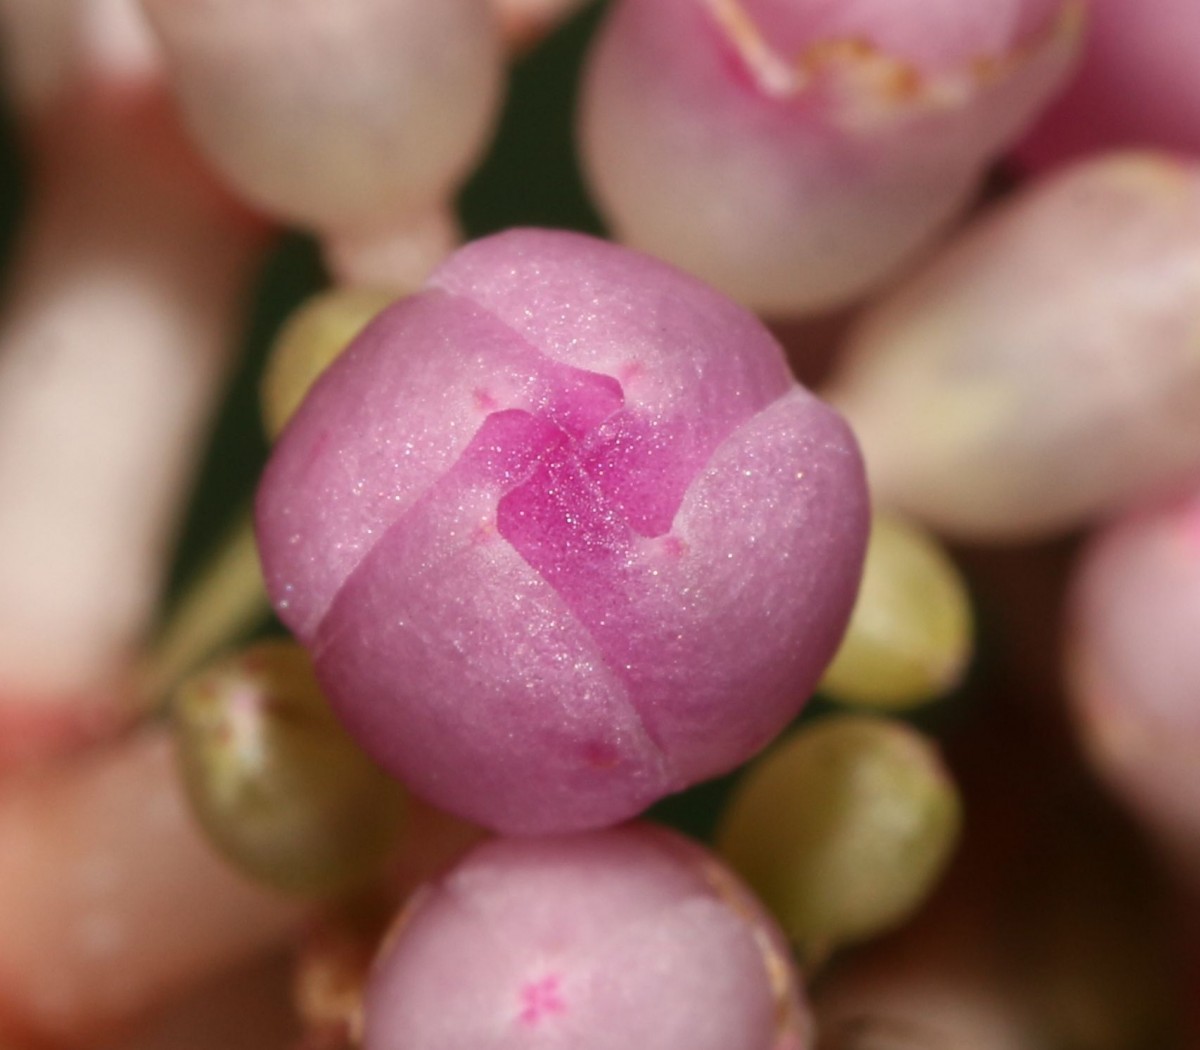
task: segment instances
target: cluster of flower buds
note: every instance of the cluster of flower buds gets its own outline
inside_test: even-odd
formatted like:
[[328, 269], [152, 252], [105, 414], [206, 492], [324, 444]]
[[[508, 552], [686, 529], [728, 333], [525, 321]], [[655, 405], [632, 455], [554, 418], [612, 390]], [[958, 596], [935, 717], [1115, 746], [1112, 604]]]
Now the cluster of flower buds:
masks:
[[[1108, 1050], [1186, 1045], [1200, 940], [1200, 162], [1200, 21], [1187, 0], [62, 0], [0, 0], [0, 55], [28, 183], [0, 318], [0, 1050], [876, 1050]], [[224, 407], [234, 435], [207, 474], [255, 473], [257, 489], [213, 498], [195, 482], [239, 342], [253, 350]], [[529, 176], [568, 150], [576, 229], [530, 228]], [[175, 593], [183, 522], [207, 559]], [[483, 184], [495, 189], [486, 219], [468, 202]], [[317, 276], [271, 282], [295, 258]]]

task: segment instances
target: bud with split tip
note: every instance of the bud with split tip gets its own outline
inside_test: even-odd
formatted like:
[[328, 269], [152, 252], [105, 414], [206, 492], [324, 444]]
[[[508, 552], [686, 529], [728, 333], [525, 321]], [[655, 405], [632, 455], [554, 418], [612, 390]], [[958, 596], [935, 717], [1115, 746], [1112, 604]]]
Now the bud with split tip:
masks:
[[275, 447], [258, 494], [258, 532], [269, 591], [282, 618], [314, 654], [318, 676], [345, 723], [379, 762], [437, 805], [500, 831], [532, 833], [583, 829], [626, 819], [666, 793], [730, 769], [767, 743], [795, 715], [836, 648], [854, 600], [867, 529], [867, 498], [854, 439], [839, 417], [792, 380], [778, 346], [758, 321], [698, 282], [653, 259], [577, 234], [516, 230], [466, 246], [438, 271], [424, 291], [384, 311], [320, 378]]

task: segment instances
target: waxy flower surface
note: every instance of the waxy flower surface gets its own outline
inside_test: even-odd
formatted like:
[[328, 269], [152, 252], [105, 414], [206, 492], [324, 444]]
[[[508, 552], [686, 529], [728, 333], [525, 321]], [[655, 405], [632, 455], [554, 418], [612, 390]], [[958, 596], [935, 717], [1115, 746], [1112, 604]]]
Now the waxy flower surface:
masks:
[[454, 254], [421, 293], [386, 310], [322, 377], [281, 437], [258, 494], [258, 530], [268, 587], [281, 617], [313, 654], [318, 676], [343, 720], [380, 762], [433, 802], [500, 831], [538, 833], [602, 826], [631, 816], [670, 791], [730, 769], [768, 742], [799, 709], [838, 644], [852, 605], [865, 543], [867, 503], [859, 451], [841, 418], [793, 381], [776, 343], [758, 321], [705, 286], [650, 258], [578, 235], [518, 230], [475, 243]]
[[477, 847], [442, 878], [426, 886], [402, 915], [379, 956], [366, 994], [364, 1047], [368, 1050], [524, 1050], [527, 1046], [579, 1050], [806, 1050], [810, 1027], [784, 937], [740, 881], [712, 855], [680, 837], [657, 828], [635, 825], [586, 834], [538, 839], [496, 839]]

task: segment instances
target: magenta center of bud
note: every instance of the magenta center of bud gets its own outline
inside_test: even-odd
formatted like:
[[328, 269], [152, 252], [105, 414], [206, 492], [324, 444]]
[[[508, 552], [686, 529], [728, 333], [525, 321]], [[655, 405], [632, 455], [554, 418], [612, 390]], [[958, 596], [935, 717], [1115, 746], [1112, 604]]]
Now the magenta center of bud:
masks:
[[612, 377], [576, 369], [555, 369], [553, 376], [542, 377], [537, 395], [527, 407], [496, 410], [487, 415], [463, 457], [461, 466], [496, 483], [502, 491], [496, 506], [495, 530], [564, 598], [578, 616], [593, 626], [609, 620], [619, 604], [617, 581], [636, 540], [668, 534], [695, 467], [673, 441], [667, 427], [640, 416], [626, 406], [622, 386]]
[[560, 993], [561, 978], [557, 975], [551, 974], [538, 980], [525, 983], [521, 988], [519, 1000], [520, 1010], [518, 1017], [519, 1021], [528, 1026], [535, 1026], [548, 1017], [565, 1013], [566, 1007]]

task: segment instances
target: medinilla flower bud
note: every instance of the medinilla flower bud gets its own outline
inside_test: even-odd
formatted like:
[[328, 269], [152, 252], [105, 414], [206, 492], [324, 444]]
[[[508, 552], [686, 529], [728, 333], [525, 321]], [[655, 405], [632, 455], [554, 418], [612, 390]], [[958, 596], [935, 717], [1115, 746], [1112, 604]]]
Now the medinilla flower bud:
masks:
[[581, 129], [586, 170], [599, 204], [622, 239], [696, 273], [747, 305], [776, 315], [818, 310], [851, 300], [881, 282], [937, 234], [972, 197], [984, 169], [1022, 129], [1059, 84], [1077, 47], [1078, 5], [1071, 0], [977, 0], [930, 3], [904, 0], [831, 4], [826, 0], [620, 0], [598, 41], [585, 82]]
[[1200, 167], [1155, 154], [1119, 154], [1081, 165], [1036, 185], [963, 234], [953, 245], [869, 312], [851, 338], [830, 397], [847, 413], [863, 446], [875, 498], [940, 529], [977, 540], [1031, 538], [1062, 531], [1200, 469], [1200, 313]]
[[1119, 147], [1157, 147], [1192, 154], [1200, 153], [1200, 66], [1195, 59], [1200, 50], [1200, 25], [1193, 0], [1142, 0], [1136, 4], [1123, 0], [1090, 0], [1082, 63], [1064, 92], [1056, 98], [1019, 149], [1020, 159], [1030, 167], [1041, 168], [1086, 154]]
[[647, 826], [632, 827], [557, 838], [492, 840], [476, 848], [448, 874], [423, 890], [401, 917], [379, 956], [366, 996], [364, 1050], [459, 1050], [515, 1050], [532, 1047], [596, 1050], [619, 1047], [661, 1050], [803, 1050], [809, 1045], [807, 1019], [782, 936], [734, 876], [705, 851], [674, 834]]
[[277, 443], [258, 494], [258, 531], [267, 584], [279, 614], [314, 654], [317, 674], [336, 708], [369, 752], [431, 802], [497, 830], [532, 833], [600, 826], [627, 818], [670, 791], [727, 770], [760, 748], [794, 716], [838, 644], [854, 599], [867, 529], [867, 500], [855, 441], [841, 418], [792, 380], [777, 344], [759, 322], [706, 287], [658, 261], [577, 234], [515, 230], [465, 247], [435, 274], [425, 291], [385, 310], [321, 377]]
[[1200, 748], [1200, 654], [1195, 641], [1200, 635], [1200, 484], [1193, 484], [1188, 496], [1130, 514], [1108, 527], [1084, 554], [1074, 583], [1068, 669], [1075, 711], [1085, 743], [1101, 773], [1200, 880], [1200, 778], [1196, 777]]
[[381, 248], [400, 230], [415, 230], [418, 241], [441, 242], [452, 235], [429, 214], [445, 208], [486, 142], [499, 103], [502, 50], [499, 28], [486, 0], [254, 0], [142, 0], [162, 41], [185, 118], [205, 154], [246, 198], [271, 213], [336, 237], [333, 253], [341, 267], [349, 266], [347, 241], [368, 255], [394, 254]]

